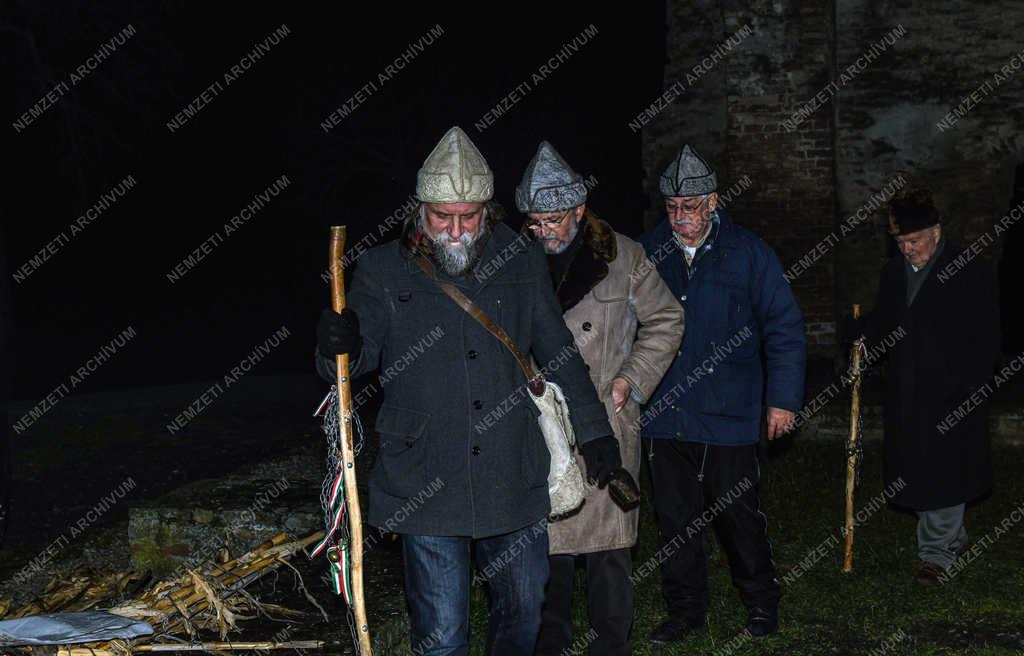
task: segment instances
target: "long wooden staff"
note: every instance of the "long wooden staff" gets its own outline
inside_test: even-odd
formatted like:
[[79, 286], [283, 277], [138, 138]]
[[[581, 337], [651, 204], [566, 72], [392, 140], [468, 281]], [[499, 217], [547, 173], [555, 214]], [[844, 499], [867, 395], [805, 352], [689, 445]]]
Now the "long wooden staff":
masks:
[[[342, 475], [349, 520], [351, 588], [360, 656], [371, 656], [371, 644], [366, 615], [362, 570], [363, 558], [363, 547], [361, 513], [356, 482], [355, 459], [352, 434], [351, 393], [349, 375], [349, 354], [336, 355], [336, 373], [338, 393], [340, 440], [339, 448], [342, 456]], [[346, 233], [346, 226], [331, 226], [329, 252], [329, 267], [331, 278], [331, 290], [333, 311], [341, 313], [346, 304], [344, 285], [343, 256]]]
[[[850, 419], [850, 431], [847, 454], [846, 491], [845, 518], [845, 552], [843, 566], [843, 572], [848, 573], [852, 570], [852, 565], [854, 529], [854, 492], [857, 464], [857, 447], [859, 438], [860, 392], [861, 344], [859, 340], [853, 345], [851, 355], [852, 363], [850, 375], [852, 384], [852, 395]], [[860, 317], [860, 304], [853, 304], [853, 315], [855, 319]]]
[[[161, 651], [209, 651], [264, 650], [295, 649], [318, 649], [324, 647], [326, 642], [318, 640], [301, 640], [299, 641], [277, 642], [208, 642], [192, 644], [172, 643], [144, 644], [131, 647], [131, 651], [141, 652], [146, 651], [156, 652]], [[88, 655], [88, 650], [81, 650]]]

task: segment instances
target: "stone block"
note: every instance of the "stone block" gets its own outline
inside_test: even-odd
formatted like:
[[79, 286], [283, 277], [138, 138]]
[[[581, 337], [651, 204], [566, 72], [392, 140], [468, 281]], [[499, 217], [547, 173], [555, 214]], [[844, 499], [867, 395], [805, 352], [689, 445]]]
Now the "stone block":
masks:
[[282, 531], [298, 537], [322, 528], [323, 522], [317, 490], [310, 488], [308, 482], [293, 484], [285, 477], [269, 480], [252, 480], [224, 479], [199, 481], [174, 492], [147, 506], [130, 509], [128, 533], [133, 567], [142, 570], [151, 570], [162, 577], [184, 567], [193, 567], [205, 560], [214, 560], [222, 547], [226, 547], [232, 559]]

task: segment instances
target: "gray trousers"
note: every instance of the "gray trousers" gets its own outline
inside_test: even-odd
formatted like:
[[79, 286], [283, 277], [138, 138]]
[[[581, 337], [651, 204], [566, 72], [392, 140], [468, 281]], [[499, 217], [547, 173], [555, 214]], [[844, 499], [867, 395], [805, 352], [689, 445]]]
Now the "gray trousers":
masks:
[[932, 510], [916, 512], [918, 519], [917, 529], [918, 555], [921, 560], [935, 563], [948, 570], [957, 558], [956, 551], [967, 543], [968, 536], [964, 524], [965, 504], [961, 503], [955, 506]]

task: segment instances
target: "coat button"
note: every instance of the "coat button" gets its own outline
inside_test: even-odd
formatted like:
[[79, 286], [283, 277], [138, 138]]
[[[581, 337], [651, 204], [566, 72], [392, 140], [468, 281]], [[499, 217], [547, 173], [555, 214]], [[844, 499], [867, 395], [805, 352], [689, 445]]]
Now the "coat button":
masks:
[[482, 407], [482, 402], [478, 400], [473, 400], [472, 404], [475, 409], [481, 409]]
[[414, 442], [415, 441], [411, 438], [406, 438], [405, 443], [406, 447], [412, 447]]
[[685, 295], [681, 295], [680, 298], [681, 301], [686, 301], [687, 299], [687, 295], [683, 294]]
[[586, 331], [590, 331], [592, 327], [592, 324], [588, 321], [589, 322], [584, 322], [582, 325], [582, 330]]
[[472, 448], [472, 455], [476, 456], [480, 454], [480, 447], [476, 445], [475, 444]]
[[709, 366], [706, 368], [706, 372], [710, 374], [714, 372], [714, 368], [713, 366]]
[[472, 350], [468, 351], [467, 356], [470, 359], [474, 359], [477, 357], [477, 353], [475, 350]]

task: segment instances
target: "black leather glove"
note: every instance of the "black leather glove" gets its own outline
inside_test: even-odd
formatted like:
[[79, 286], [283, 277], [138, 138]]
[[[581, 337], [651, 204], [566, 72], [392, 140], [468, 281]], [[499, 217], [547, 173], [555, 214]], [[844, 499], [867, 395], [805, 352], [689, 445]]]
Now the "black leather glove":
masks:
[[621, 467], [621, 459], [618, 440], [613, 436], [605, 436], [580, 445], [579, 449], [583, 456], [586, 467], [588, 481], [592, 484], [596, 483], [600, 489], [607, 485], [613, 471]]
[[608, 488], [609, 494], [612, 499], [623, 511], [627, 512], [638, 506], [641, 500], [641, 492], [638, 485], [630, 473], [624, 468], [620, 467], [612, 471], [608, 484]]
[[329, 356], [348, 354], [353, 358], [357, 357], [361, 349], [362, 341], [359, 332], [359, 324], [357, 316], [353, 310], [346, 308], [339, 313], [334, 312], [331, 308], [326, 308], [322, 313], [317, 328], [317, 336], [318, 348], [322, 354]]

